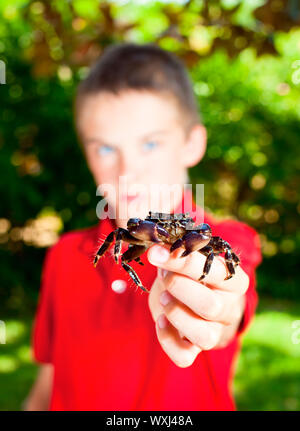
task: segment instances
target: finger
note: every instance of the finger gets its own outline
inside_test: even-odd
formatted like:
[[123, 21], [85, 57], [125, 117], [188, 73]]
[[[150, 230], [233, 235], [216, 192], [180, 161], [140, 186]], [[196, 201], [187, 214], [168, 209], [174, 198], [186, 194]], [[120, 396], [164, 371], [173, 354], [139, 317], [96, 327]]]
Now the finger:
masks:
[[[167, 290], [160, 296], [165, 299], [162, 305], [166, 305], [166, 299], [173, 298], [175, 298], [192, 310], [196, 314], [206, 320], [219, 322], [225, 324], [230, 324], [232, 320], [234, 312], [234, 303], [235, 305], [237, 295], [230, 292], [221, 292], [217, 289], [213, 290], [194, 280], [182, 275], [170, 272], [169, 272], [164, 279], [164, 285]], [[168, 293], [170, 293], [169, 298], [167, 297]]]
[[[194, 345], [187, 340], [182, 338], [175, 327], [165, 318], [164, 314], [161, 314], [158, 318], [156, 322], [156, 333], [163, 350], [178, 367], [185, 368], [191, 366], [199, 353], [202, 351], [198, 346]], [[164, 327], [160, 327], [159, 324], [164, 325]]]
[[[148, 258], [151, 263], [161, 268], [187, 276], [197, 281], [201, 277], [206, 259], [206, 257], [198, 252], [194, 252], [185, 257], [181, 258], [179, 249], [170, 255], [168, 249], [159, 245], [153, 245], [148, 252]], [[227, 270], [225, 261], [221, 256], [216, 256], [213, 260], [209, 274], [207, 274], [203, 281], [213, 287], [216, 288], [229, 291], [236, 291], [242, 294], [247, 290], [249, 280], [247, 275], [239, 266], [235, 268], [236, 273], [230, 280], [224, 280], [227, 276]]]
[[169, 322], [179, 331], [192, 343], [199, 347], [202, 350], [209, 350], [217, 346], [221, 338], [224, 325], [218, 322], [204, 320], [198, 316], [183, 304], [174, 299], [174, 300], [164, 307], [164, 313]]

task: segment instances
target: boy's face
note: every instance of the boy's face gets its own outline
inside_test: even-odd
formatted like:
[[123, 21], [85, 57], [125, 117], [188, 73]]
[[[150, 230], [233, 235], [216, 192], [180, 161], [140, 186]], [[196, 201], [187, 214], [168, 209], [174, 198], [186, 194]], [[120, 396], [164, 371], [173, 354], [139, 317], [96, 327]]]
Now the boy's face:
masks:
[[[119, 218], [126, 219], [133, 217], [145, 217], [149, 210], [165, 212], [170, 212], [180, 201], [182, 197], [182, 185], [187, 182], [187, 167], [195, 165], [204, 156], [206, 145], [206, 139], [205, 128], [201, 125], [194, 126], [193, 130], [187, 138], [185, 134], [178, 109], [172, 98], [145, 91], [127, 90], [118, 95], [102, 92], [95, 95], [85, 96], [81, 104], [77, 120], [77, 124], [89, 167], [97, 185], [101, 185], [105, 197], [109, 205], [116, 209], [118, 225], [125, 225]], [[158, 192], [157, 185], [173, 186], [171, 205], [167, 202], [165, 192]], [[123, 217], [117, 216], [121, 205]], [[129, 209], [124, 216], [124, 208]]]

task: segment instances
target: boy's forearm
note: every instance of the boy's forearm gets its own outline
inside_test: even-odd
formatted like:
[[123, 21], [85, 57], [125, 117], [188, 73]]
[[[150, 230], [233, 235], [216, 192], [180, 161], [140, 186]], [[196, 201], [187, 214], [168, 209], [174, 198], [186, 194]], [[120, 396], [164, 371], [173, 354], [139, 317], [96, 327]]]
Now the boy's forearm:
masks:
[[23, 401], [21, 408], [25, 411], [48, 411], [49, 409], [49, 398], [50, 398], [49, 394], [42, 394], [30, 393], [27, 398]]
[[52, 364], [46, 364], [41, 366], [36, 380], [28, 396], [24, 401], [22, 405], [22, 409], [26, 411], [44, 411], [49, 409], [51, 392], [52, 391], [53, 369]]

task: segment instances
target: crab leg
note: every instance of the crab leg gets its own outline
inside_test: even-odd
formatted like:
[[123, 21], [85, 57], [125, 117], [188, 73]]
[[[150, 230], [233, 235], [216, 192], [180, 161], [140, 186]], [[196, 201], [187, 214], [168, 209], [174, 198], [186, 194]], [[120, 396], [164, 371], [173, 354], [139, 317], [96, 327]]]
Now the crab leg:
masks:
[[[144, 263], [141, 261], [140, 257], [137, 257], [133, 259], [141, 265], [144, 266]], [[133, 247], [135, 246], [133, 244], [129, 244], [128, 250], [129, 249]]]
[[138, 276], [134, 270], [127, 264], [123, 262], [121, 262], [122, 267], [124, 268], [127, 273], [128, 271], [128, 273], [137, 286], [141, 288], [144, 291], [149, 293], [150, 291], [142, 285], [142, 284]]
[[93, 264], [94, 264], [94, 267], [96, 267], [99, 260], [104, 254], [108, 249], [112, 243], [114, 239], [116, 232], [117, 234], [118, 229], [116, 230], [111, 232], [106, 238], [104, 242], [97, 252], [96, 256], [95, 256]]
[[214, 254], [213, 249], [211, 246], [206, 246], [202, 249], [198, 250], [201, 254], [203, 254], [207, 257], [203, 268], [203, 272], [202, 274], [198, 280], [200, 281], [204, 279], [205, 277], [209, 272], [214, 258]]
[[130, 242], [131, 244], [137, 241], [136, 240], [136, 239], [130, 235], [126, 229], [120, 228], [119, 228], [117, 233], [116, 236], [116, 240], [114, 250], [114, 258], [116, 263], [119, 263], [119, 257], [121, 253], [121, 245], [122, 241]]
[[[209, 245], [197, 251], [207, 256], [206, 262], [205, 262], [202, 276], [198, 279], [200, 281], [207, 275], [209, 271], [214, 257], [225, 251], [225, 262], [229, 275], [224, 279], [226, 280], [230, 279], [235, 273], [234, 266], [238, 265], [240, 261], [238, 257], [231, 249], [230, 245], [225, 241], [221, 238], [216, 236], [211, 239]], [[235, 262], [235, 265], [232, 264]]]
[[130, 234], [127, 230], [122, 228], [119, 228], [114, 231], [111, 232], [106, 238], [104, 242], [100, 248], [99, 249], [94, 259], [94, 267], [96, 267], [99, 260], [105, 253], [114, 241], [114, 237], [116, 240], [114, 250], [114, 257], [117, 264], [118, 262], [121, 251], [121, 242], [124, 241], [129, 242], [135, 244], [140, 242], [142, 241], [138, 240], [130, 235]]
[[127, 271], [135, 283], [139, 287], [144, 291], [149, 292], [149, 290], [144, 287], [135, 271], [127, 264], [132, 260], [134, 260], [141, 264], [143, 264], [140, 260], [140, 255], [144, 253], [149, 247], [151, 244], [147, 245], [135, 245], [131, 247], [123, 254], [121, 259], [122, 263], [121, 263], [123, 268]]
[[232, 258], [235, 263], [235, 266], [239, 265], [240, 261], [239, 257], [232, 251], [231, 250], [232, 256]]
[[229, 279], [235, 274], [235, 270], [232, 262], [233, 260], [231, 249], [227, 248], [225, 252], [225, 260], [227, 268], [229, 272], [229, 274], [225, 279], [225, 280]]

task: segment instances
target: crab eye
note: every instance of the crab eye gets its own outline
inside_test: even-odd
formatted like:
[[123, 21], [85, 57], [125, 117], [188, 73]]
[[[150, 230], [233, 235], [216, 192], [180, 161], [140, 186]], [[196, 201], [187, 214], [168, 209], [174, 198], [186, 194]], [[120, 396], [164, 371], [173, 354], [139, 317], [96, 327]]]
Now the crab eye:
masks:
[[129, 219], [127, 223], [127, 227], [133, 227], [138, 225], [140, 220], [139, 218], [133, 218]]
[[209, 225], [205, 223], [204, 222], [201, 226], [201, 230], [209, 232], [211, 232], [211, 229]]

